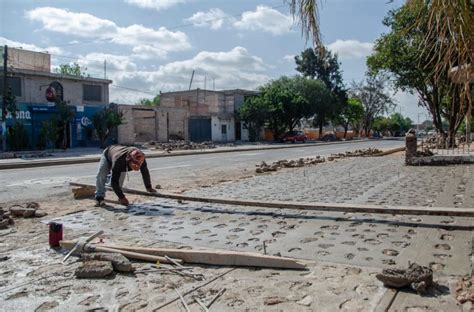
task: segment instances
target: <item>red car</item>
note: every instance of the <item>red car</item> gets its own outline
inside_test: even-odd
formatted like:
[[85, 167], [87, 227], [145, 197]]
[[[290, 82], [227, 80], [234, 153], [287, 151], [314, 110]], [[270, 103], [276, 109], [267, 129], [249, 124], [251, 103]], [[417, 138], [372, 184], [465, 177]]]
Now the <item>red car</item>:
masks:
[[306, 135], [305, 135], [303, 131], [289, 131], [285, 133], [280, 140], [282, 142], [290, 142], [295, 143], [299, 141], [305, 143], [308, 139]]

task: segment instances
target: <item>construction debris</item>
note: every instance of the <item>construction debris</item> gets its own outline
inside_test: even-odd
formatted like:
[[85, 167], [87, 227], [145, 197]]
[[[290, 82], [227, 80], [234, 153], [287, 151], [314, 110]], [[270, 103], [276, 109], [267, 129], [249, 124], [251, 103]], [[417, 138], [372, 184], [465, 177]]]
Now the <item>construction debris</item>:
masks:
[[459, 303], [464, 304], [467, 302], [472, 302], [470, 303], [474, 304], [474, 277], [470, 276], [471, 277], [462, 277], [462, 278], [456, 285], [455, 291], [456, 293], [456, 299]]
[[155, 149], [170, 152], [174, 150], [186, 150], [207, 149], [211, 149], [216, 148], [216, 146], [213, 142], [209, 141], [198, 143], [182, 140], [170, 140], [169, 142], [163, 143], [153, 142], [153, 141], [148, 143], [148, 145], [154, 146]]
[[111, 262], [113, 267], [114, 271], [121, 272], [133, 272], [134, 270], [132, 264], [126, 257], [119, 253], [110, 253], [98, 252], [96, 253], [85, 253], [81, 254], [81, 259], [86, 262], [87, 261], [107, 261]]
[[103, 261], [93, 260], [91, 261], [85, 261], [81, 266], [77, 268], [75, 272], [75, 276], [79, 278], [102, 278], [107, 276], [111, 274], [114, 270], [111, 261]]
[[35, 217], [39, 218], [43, 217], [47, 215], [48, 214], [43, 211], [39, 210], [39, 204], [35, 202], [29, 202], [22, 205], [18, 204], [12, 205], [9, 209], [10, 214], [15, 217], [30, 218]]
[[80, 199], [89, 198], [93, 198], [95, 193], [95, 187], [91, 186], [83, 186], [81, 187], [77, 187], [72, 189], [72, 191], [74, 199]]
[[419, 293], [425, 293], [433, 284], [433, 272], [429, 267], [421, 266], [415, 263], [410, 263], [408, 269], [384, 269], [381, 273], [376, 275], [376, 278], [381, 281], [386, 287], [395, 288], [401, 288], [410, 287]]
[[[262, 173], [267, 172], [276, 171], [282, 168], [293, 168], [304, 167], [318, 164], [326, 161], [325, 157], [318, 156], [305, 158], [301, 158], [297, 160], [281, 160], [271, 163], [270, 165], [263, 161], [258, 165], [256, 165], [256, 173]], [[332, 161], [336, 159], [352, 157], [360, 157], [377, 156], [383, 153], [382, 151], [376, 148], [370, 148], [366, 149], [360, 149], [353, 151], [347, 151], [344, 153], [333, 154], [327, 157], [327, 161]]]
[[0, 207], [0, 230], [5, 229], [10, 225], [14, 224], [14, 220], [11, 217], [11, 213], [4, 210], [2, 209], [4, 208]]
[[271, 268], [278, 268], [302, 270], [306, 270], [306, 265], [299, 262], [294, 259], [288, 258], [264, 255], [256, 253], [232, 251], [210, 250], [189, 250], [165, 248], [155, 248], [133, 247], [114, 245], [105, 245], [101, 248], [105, 248], [112, 250], [132, 252], [146, 255], [161, 256], [165, 257], [167, 259], [171, 257], [179, 259], [186, 263], [191, 263], [213, 265], [238, 266], [262, 267]]

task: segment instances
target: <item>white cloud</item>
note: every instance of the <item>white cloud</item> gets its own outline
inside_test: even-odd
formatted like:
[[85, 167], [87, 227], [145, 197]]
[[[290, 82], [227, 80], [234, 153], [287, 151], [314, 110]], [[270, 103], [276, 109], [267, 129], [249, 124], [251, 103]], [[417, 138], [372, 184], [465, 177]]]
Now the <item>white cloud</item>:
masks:
[[339, 58], [342, 59], [348, 60], [361, 59], [367, 57], [372, 51], [373, 47], [373, 43], [367, 42], [362, 42], [355, 40], [337, 40], [327, 46], [332, 51], [338, 54]]
[[[189, 83], [192, 71], [195, 70], [195, 74], [192, 88], [204, 88], [204, 79], [207, 78], [207, 89], [213, 89], [213, 80], [215, 80], [216, 90], [240, 88], [247, 89], [254, 89], [267, 82], [270, 78], [265, 72], [269, 67], [261, 58], [251, 55], [244, 47], [236, 47], [231, 50], [224, 52], [216, 52], [202, 51], [192, 58], [187, 60], [173, 62], [160, 66], [157, 70], [153, 71], [118, 72], [109, 78], [114, 79], [114, 84], [153, 93], [180, 90], [187, 90]], [[146, 94], [133, 92], [125, 92], [118, 88], [112, 87], [110, 93], [111, 101], [122, 103], [134, 103], [139, 99], [147, 96]]]
[[191, 48], [187, 35], [181, 31], [174, 32], [170, 31], [163, 27], [157, 29], [148, 28], [141, 25], [134, 24], [127, 27], [119, 27], [112, 21], [105, 19], [101, 19], [89, 14], [72, 12], [66, 10], [48, 7], [42, 7], [27, 12], [25, 16], [31, 20], [41, 22], [45, 30], [56, 32], [87, 38], [93, 38], [101, 40], [109, 40], [114, 43], [122, 45], [132, 46], [140, 50], [144, 50], [146, 45], [147, 54], [144, 58], [148, 58], [153, 55], [161, 58], [165, 57], [167, 52], [174, 51], [182, 51]]
[[236, 21], [234, 25], [237, 29], [256, 31], [261, 31], [268, 32], [274, 35], [279, 35], [291, 32], [291, 27], [293, 23], [291, 16], [282, 14], [282, 13], [272, 8], [265, 6], [261, 5], [256, 7], [256, 11], [247, 11], [243, 13], [240, 21]]
[[211, 29], [216, 30], [222, 27], [223, 23], [224, 23], [224, 19], [228, 18], [228, 15], [221, 10], [217, 8], [213, 8], [206, 12], [197, 12], [184, 21], [191, 23], [196, 26], [200, 27], [209, 26]]
[[295, 60], [295, 55], [286, 55], [282, 58], [286, 61], [289, 62], [294, 62]]
[[152, 9], [154, 9], [158, 11], [163, 10], [178, 4], [180, 3], [184, 3], [187, 1], [185, 0], [125, 0], [125, 2], [130, 4], [135, 5], [141, 8]]
[[0, 37], [0, 46], [2, 46], [6, 45], [13, 48], [21, 48], [27, 50], [41, 52], [47, 52], [53, 54], [60, 54], [64, 51], [58, 47], [47, 47], [43, 48], [32, 44], [23, 43], [7, 39], [8, 38]]

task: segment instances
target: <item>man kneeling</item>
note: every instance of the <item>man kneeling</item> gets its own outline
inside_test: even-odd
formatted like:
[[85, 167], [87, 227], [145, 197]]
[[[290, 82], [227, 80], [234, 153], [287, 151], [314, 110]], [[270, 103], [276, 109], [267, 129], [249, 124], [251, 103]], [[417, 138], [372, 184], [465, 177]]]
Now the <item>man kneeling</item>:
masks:
[[136, 171], [140, 170], [146, 190], [154, 194], [156, 191], [151, 184], [151, 180], [144, 153], [136, 147], [132, 147], [119, 145], [111, 145], [105, 149], [101, 157], [96, 178], [96, 188], [95, 197], [97, 206], [104, 206], [105, 204], [104, 197], [105, 199], [107, 176], [111, 171], [111, 185], [121, 204], [127, 206], [129, 205], [129, 202], [122, 190], [122, 186], [125, 178], [129, 171]]

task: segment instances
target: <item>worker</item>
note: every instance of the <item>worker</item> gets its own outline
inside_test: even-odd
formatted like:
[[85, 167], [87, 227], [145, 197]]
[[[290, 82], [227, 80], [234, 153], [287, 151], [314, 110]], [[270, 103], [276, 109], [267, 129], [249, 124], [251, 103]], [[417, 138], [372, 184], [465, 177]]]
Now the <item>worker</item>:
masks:
[[111, 145], [105, 149], [101, 157], [96, 178], [96, 193], [95, 191], [96, 206], [100, 207], [105, 205], [105, 198], [107, 175], [111, 172], [111, 185], [116, 195], [118, 196], [120, 204], [128, 206], [129, 202], [122, 190], [122, 186], [126, 175], [128, 175], [128, 171], [136, 171], [140, 170], [146, 190], [151, 193], [156, 193], [156, 191], [151, 184], [151, 180], [144, 153], [139, 149], [135, 147], [118, 145]]

